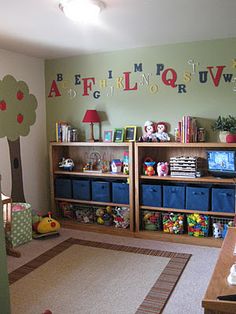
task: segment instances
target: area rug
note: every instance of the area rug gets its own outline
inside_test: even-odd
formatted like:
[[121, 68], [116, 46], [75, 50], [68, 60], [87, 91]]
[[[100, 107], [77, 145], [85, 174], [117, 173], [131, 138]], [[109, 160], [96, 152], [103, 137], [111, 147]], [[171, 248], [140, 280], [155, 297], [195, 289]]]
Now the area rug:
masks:
[[41, 314], [47, 309], [51, 310], [53, 314], [82, 314], [111, 313], [134, 314], [161, 313], [182, 273], [191, 255], [189, 254], [169, 252], [121, 245], [103, 243], [70, 238], [51, 249], [9, 274], [12, 314]]

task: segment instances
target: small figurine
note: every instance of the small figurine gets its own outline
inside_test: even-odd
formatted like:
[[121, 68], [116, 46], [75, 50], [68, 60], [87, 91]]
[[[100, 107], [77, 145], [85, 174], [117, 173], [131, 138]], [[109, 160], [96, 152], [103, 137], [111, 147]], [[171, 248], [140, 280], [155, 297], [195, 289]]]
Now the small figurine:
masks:
[[164, 122], [158, 122], [157, 125], [157, 132], [155, 134], [156, 138], [160, 141], [163, 142], [170, 141], [170, 138], [167, 132], [166, 133], [167, 129], [167, 124]]
[[72, 171], [74, 167], [74, 163], [72, 159], [68, 158], [66, 159], [63, 157], [61, 161], [60, 163], [59, 161], [59, 168], [63, 168], [63, 169], [68, 171]]
[[167, 176], [169, 171], [169, 166], [168, 162], [158, 162], [157, 165], [157, 172], [158, 176]]
[[215, 238], [221, 238], [222, 236], [222, 229], [223, 229], [220, 223], [213, 223], [213, 229], [214, 227], [213, 234]]
[[139, 137], [139, 142], [154, 142], [161, 141], [157, 138], [156, 133], [156, 124], [153, 122], [148, 120], [148, 121], [145, 122], [144, 127], [144, 133], [142, 137], [140, 139]]

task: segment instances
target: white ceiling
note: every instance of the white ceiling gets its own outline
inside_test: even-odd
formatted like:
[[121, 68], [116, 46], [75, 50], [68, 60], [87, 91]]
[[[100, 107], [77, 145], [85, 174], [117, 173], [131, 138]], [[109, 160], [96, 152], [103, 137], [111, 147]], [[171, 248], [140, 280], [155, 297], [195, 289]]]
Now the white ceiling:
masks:
[[0, 48], [47, 59], [102, 52], [115, 51], [122, 49], [153, 46], [171, 43], [184, 42], [222, 38], [236, 37], [236, 0], [103, 0], [106, 6], [100, 15], [100, 25], [92, 25], [76, 24], [66, 18], [58, 6], [60, 0], [0, 0]]

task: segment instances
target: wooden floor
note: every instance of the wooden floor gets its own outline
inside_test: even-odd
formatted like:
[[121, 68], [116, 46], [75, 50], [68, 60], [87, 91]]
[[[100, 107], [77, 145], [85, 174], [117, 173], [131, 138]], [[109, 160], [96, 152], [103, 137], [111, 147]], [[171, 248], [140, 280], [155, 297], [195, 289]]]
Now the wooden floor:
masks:
[[189, 234], [178, 235], [165, 233], [161, 231], [145, 231], [133, 232], [128, 229], [116, 228], [113, 226], [106, 226], [94, 224], [80, 224], [75, 221], [71, 220], [60, 220], [61, 226], [64, 228], [75, 229], [85, 231], [95, 232], [113, 235], [124, 236], [145, 239], [161, 241], [175, 243], [180, 243], [184, 244], [204, 246], [220, 248], [222, 246], [223, 240], [221, 239], [216, 239], [213, 237], [208, 237], [200, 238], [187, 235]]

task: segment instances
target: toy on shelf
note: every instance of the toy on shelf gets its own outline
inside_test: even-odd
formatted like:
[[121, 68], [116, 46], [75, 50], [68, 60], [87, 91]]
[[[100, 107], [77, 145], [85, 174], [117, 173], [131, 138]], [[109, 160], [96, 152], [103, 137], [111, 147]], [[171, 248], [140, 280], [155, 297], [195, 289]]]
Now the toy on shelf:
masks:
[[167, 233], [178, 234], [182, 234], [184, 231], [184, 215], [180, 214], [168, 213], [164, 214], [163, 215], [163, 231]]
[[167, 162], [158, 162], [157, 165], [157, 175], [160, 176], [167, 176], [169, 172], [169, 163]]
[[165, 142], [170, 141], [170, 138], [167, 132], [167, 123], [163, 122], [158, 122], [157, 125], [157, 130], [155, 134], [156, 138], [161, 142]]
[[213, 223], [213, 234], [214, 238], [220, 238], [222, 237], [222, 233], [223, 229], [220, 223]]
[[70, 158], [65, 159], [64, 156], [61, 161], [58, 166], [60, 167], [58, 168], [62, 168], [67, 171], [72, 171], [74, 167], [74, 163], [72, 159]]
[[128, 175], [129, 173], [129, 154], [126, 150], [123, 155], [123, 173]]
[[[104, 172], [103, 171], [103, 168], [101, 154], [99, 152], [95, 151], [90, 153], [89, 157], [86, 156], [86, 159], [88, 159], [88, 162], [84, 165], [83, 170], [83, 172], [100, 173]], [[87, 152], [86, 155], [88, 155]]]
[[102, 225], [111, 226], [113, 223], [113, 215], [112, 208], [109, 206], [105, 207], [107, 208], [98, 207], [96, 211], [96, 215], [97, 219], [96, 220], [98, 224]]
[[[209, 228], [209, 216], [196, 213], [192, 214], [187, 215], [188, 231], [188, 235], [198, 237], [206, 237], [208, 236]], [[218, 229], [218, 233], [219, 235], [219, 231]]]
[[113, 215], [115, 226], [115, 227], [120, 228], [128, 228], [130, 221], [129, 208], [127, 207], [117, 207], [113, 208]]
[[234, 225], [234, 221], [230, 218], [220, 217], [222, 218], [216, 217], [212, 217], [212, 221], [213, 233], [214, 238], [225, 238], [227, 231], [229, 227], [233, 227]]
[[33, 231], [34, 229], [35, 233], [33, 233], [33, 238], [37, 239], [38, 238], [45, 237], [53, 235], [59, 235], [60, 223], [56, 220], [51, 217], [51, 213], [49, 211], [47, 216], [43, 218], [39, 216], [39, 220], [33, 224]]
[[111, 169], [112, 173], [120, 173], [122, 168], [122, 161], [119, 159], [113, 159], [111, 163]]
[[139, 138], [139, 142], [154, 142], [161, 141], [157, 138], [156, 133], [156, 125], [153, 121], [149, 121], [149, 120], [145, 122], [144, 127], [144, 132], [143, 136]]
[[151, 176], [155, 175], [155, 171], [154, 167], [156, 164], [157, 163], [150, 158], [151, 157], [146, 157], [144, 161], [143, 168], [144, 166], [144, 174], [150, 176]]
[[144, 211], [143, 214], [143, 219], [144, 229], [152, 231], [159, 230], [161, 229], [160, 224], [161, 214], [159, 212], [155, 211]]
[[94, 223], [95, 221], [95, 211], [93, 207], [84, 205], [74, 205], [75, 213], [76, 218], [77, 222], [85, 224]]

